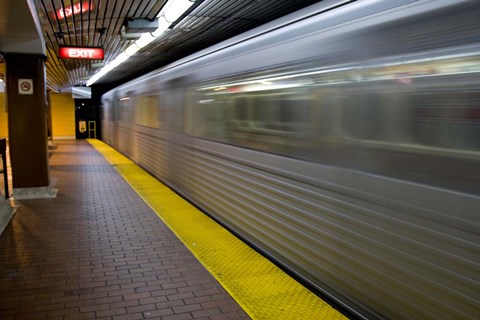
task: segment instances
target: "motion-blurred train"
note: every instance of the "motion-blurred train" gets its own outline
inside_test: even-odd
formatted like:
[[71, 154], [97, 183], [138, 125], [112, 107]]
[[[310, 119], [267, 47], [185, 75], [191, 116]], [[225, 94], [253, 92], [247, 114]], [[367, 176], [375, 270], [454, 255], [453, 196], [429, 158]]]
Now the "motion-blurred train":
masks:
[[128, 156], [257, 249], [319, 292], [346, 308], [355, 317], [370, 319], [480, 319], [480, 1], [442, 0], [400, 0], [330, 1], [326, 0], [185, 58], [104, 94], [102, 128], [105, 141]]

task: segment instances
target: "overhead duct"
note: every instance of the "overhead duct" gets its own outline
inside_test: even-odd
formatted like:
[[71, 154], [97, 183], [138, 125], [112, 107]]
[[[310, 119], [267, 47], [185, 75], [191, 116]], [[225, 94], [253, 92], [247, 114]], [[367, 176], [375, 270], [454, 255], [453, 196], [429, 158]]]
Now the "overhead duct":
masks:
[[142, 33], [153, 32], [158, 28], [158, 20], [156, 19], [152, 20], [146, 19], [135, 19], [131, 20], [127, 20], [125, 24], [125, 33], [128, 34]]
[[141, 37], [142, 33], [127, 33], [126, 31], [126, 27], [124, 26], [122, 26], [120, 30], [120, 35], [122, 39], [129, 40], [137, 40]]
[[105, 64], [103, 61], [101, 62], [92, 63], [91, 66], [93, 68], [102, 68], [106, 65]]

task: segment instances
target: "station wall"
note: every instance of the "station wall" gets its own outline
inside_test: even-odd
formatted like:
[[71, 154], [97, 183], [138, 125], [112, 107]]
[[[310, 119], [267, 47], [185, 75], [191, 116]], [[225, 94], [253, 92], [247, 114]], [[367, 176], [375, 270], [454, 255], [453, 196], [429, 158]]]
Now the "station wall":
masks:
[[52, 123], [53, 139], [75, 139], [75, 107], [74, 100], [71, 93], [51, 93], [50, 98], [52, 110]]
[[5, 105], [5, 94], [3, 91], [3, 83], [1, 84], [0, 93], [0, 138], [6, 138], [8, 135], [8, 123], [7, 125], [8, 120]]
[[[74, 101], [71, 93], [51, 93], [50, 98], [52, 110], [52, 123], [53, 139], [75, 139], [75, 110]], [[8, 120], [5, 105], [5, 93], [0, 91], [0, 138], [8, 137]]]

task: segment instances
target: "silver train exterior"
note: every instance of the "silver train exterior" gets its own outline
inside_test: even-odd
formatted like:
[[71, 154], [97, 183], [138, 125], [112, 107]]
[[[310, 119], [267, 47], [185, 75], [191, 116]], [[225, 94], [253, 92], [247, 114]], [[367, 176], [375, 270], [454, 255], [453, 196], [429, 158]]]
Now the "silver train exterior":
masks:
[[411, 319], [480, 319], [479, 263], [480, 203], [480, 1], [367, 1], [350, 2], [324, 1], [202, 51], [112, 90], [102, 97], [104, 140], [139, 164], [273, 260], [360, 318]]

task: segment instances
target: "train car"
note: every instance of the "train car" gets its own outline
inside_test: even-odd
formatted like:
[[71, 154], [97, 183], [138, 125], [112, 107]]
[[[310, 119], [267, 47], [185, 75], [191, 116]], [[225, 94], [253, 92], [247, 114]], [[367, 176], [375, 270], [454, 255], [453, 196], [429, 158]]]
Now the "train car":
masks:
[[459, 0], [333, 1], [326, 0], [182, 59], [104, 94], [102, 99], [104, 140], [129, 157], [268, 257], [319, 292], [348, 309], [353, 315], [366, 319], [480, 319], [480, 2]]

